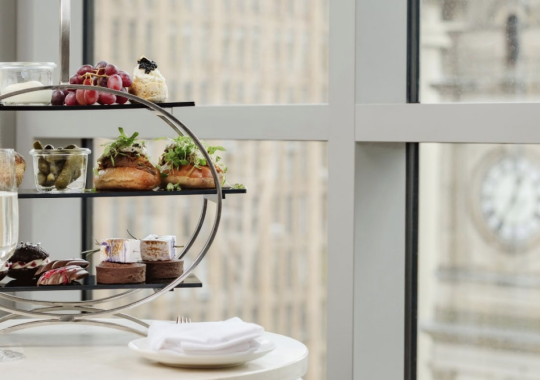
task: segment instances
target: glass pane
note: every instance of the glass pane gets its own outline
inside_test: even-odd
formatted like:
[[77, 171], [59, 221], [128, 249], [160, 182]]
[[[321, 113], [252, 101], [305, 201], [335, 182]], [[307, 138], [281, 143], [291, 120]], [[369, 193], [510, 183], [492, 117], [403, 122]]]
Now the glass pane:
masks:
[[469, 380], [540, 379], [540, 309], [538, 301], [540, 294], [540, 147], [528, 145], [421, 144], [420, 197], [419, 347], [418, 358], [419, 380], [465, 379]]
[[540, 26], [537, 15], [540, 10], [540, 3], [535, 0], [509, 1], [477, 0], [421, 0], [421, 102], [426, 103], [451, 102], [500, 102], [540, 101], [539, 75], [537, 67], [540, 60], [540, 47], [538, 36]]
[[[207, 141], [212, 145], [222, 145], [228, 150], [221, 155], [228, 168], [227, 181], [232, 184], [243, 183], [248, 189], [247, 195], [229, 195], [224, 202], [221, 223], [216, 239], [205, 259], [194, 272], [203, 281], [203, 288], [178, 290], [131, 311], [138, 317], [156, 319], [175, 319], [177, 315], [189, 316], [193, 321], [216, 321], [238, 316], [244, 320], [261, 324], [266, 330], [291, 336], [305, 343], [310, 351], [309, 370], [305, 380], [326, 380], [326, 319], [327, 193], [327, 143], [317, 142], [244, 141], [224, 141]], [[202, 197], [167, 197], [146, 198], [104, 198], [94, 200], [94, 237], [99, 240], [109, 237], [128, 237], [128, 229], [136, 238], [150, 234], [175, 234], [179, 242], [186, 242], [198, 221], [202, 203]], [[167, 141], [156, 141], [149, 144], [149, 157], [158, 158]], [[192, 259], [200, 250], [210, 228], [206, 225], [198, 241], [188, 255]], [[94, 149], [97, 158], [102, 152], [103, 140], [97, 140]], [[210, 203], [208, 220], [212, 222], [214, 206]], [[95, 296], [104, 296], [107, 292], [99, 291]]]
[[271, 1], [267, 0], [172, 0], [168, 1], [116, 0], [95, 0], [95, 15], [94, 56], [97, 61], [106, 60], [131, 73], [140, 55], [145, 55], [157, 62], [160, 70], [167, 80], [170, 101], [184, 101], [195, 100], [197, 104], [270, 104], [325, 103], [328, 97], [328, 0]]

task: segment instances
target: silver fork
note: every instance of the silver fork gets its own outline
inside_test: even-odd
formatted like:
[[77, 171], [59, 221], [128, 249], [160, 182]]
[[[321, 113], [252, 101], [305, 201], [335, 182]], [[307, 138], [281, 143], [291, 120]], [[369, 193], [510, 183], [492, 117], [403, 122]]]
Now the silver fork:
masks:
[[182, 324], [191, 323], [191, 319], [186, 317], [181, 316], [177, 316], [176, 323], [177, 324]]

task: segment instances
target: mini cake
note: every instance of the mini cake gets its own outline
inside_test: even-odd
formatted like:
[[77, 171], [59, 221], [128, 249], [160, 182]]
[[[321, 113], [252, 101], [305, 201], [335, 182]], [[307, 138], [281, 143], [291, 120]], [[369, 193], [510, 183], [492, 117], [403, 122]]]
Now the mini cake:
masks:
[[146, 264], [146, 277], [147, 281], [150, 281], [158, 279], [170, 279], [179, 277], [183, 272], [183, 261], [175, 260], [176, 254], [175, 249], [176, 241], [176, 237], [171, 235], [157, 236], [159, 235], [150, 235], [143, 239], [140, 244], [142, 261]]
[[10, 265], [7, 261], [1, 268], [0, 266], [0, 281], [4, 278], [5, 278], [7, 274], [10, 267]]
[[139, 263], [141, 260], [140, 241], [135, 239], [108, 239], [101, 243], [100, 256], [102, 261], [96, 268], [96, 279], [98, 283], [107, 284], [118, 284], [141, 283], [145, 282], [146, 265]]
[[88, 276], [88, 272], [80, 266], [76, 265], [69, 265], [44, 272], [40, 277], [37, 283], [38, 286], [43, 285], [68, 285], [75, 281], [82, 279]]
[[49, 254], [44, 251], [39, 242], [36, 246], [30, 243], [21, 243], [21, 244], [15, 251], [9, 262], [11, 265], [7, 275], [10, 277], [19, 280], [28, 280], [32, 279], [40, 268], [50, 262], [49, 258]]
[[127, 264], [107, 262], [102, 262], [96, 266], [96, 275], [97, 283], [104, 284], [121, 284], [144, 283], [146, 274], [146, 265], [141, 263], [131, 263]]
[[134, 68], [133, 80], [132, 84], [128, 89], [130, 93], [144, 99], [154, 103], [165, 102], [168, 97], [168, 91], [165, 79], [157, 68], [157, 64], [143, 56], [137, 61], [138, 65]]

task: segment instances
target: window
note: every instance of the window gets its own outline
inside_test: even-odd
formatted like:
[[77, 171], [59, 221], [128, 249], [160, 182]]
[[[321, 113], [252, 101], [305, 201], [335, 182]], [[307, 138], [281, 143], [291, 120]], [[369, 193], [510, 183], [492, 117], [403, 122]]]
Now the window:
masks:
[[436, 2], [422, 0], [422, 85], [421, 94], [423, 103], [450, 102], [507, 102], [536, 101], [540, 100], [537, 69], [537, 63], [540, 58], [540, 50], [536, 41], [537, 28], [534, 20], [539, 8], [535, 2], [527, 1], [518, 3], [481, 1], [474, 3], [470, 1], [450, 0]]
[[[119, 18], [109, 11], [111, 0], [94, 0], [95, 20], [99, 25], [96, 29], [96, 37], [99, 42], [95, 44], [94, 56], [97, 60], [108, 59], [124, 70], [130, 71], [139, 57], [144, 54], [157, 62], [161, 71], [167, 80], [176, 82], [180, 86], [187, 81], [191, 82], [193, 87], [199, 87], [201, 82], [207, 83], [211, 96], [204, 99], [193, 99], [199, 104], [233, 104], [222, 95], [220, 84], [224, 78], [241, 78], [245, 87], [256, 85], [262, 86], [260, 93], [271, 93], [275, 85], [292, 86], [299, 90], [307, 81], [317, 84], [308, 97], [287, 98], [294, 103], [325, 103], [329, 94], [321, 93], [328, 81], [328, 68], [325, 60], [313, 60], [306, 57], [327, 55], [325, 48], [328, 44], [328, 16], [308, 18], [295, 14], [283, 19], [281, 12], [261, 12], [261, 7], [275, 8], [272, 2], [256, 0], [212, 0], [205, 3], [201, 0], [195, 2], [184, 0], [170, 0], [163, 7], [160, 2], [154, 2], [152, 12], [148, 11], [148, 2], [141, 2], [138, 7], [122, 8], [123, 16]], [[296, 50], [295, 41], [305, 41], [307, 33], [313, 35], [314, 41], [309, 44], [302, 42], [302, 60], [296, 64], [294, 55]], [[272, 103], [275, 99], [271, 97], [244, 98], [243, 104]], [[324, 0], [308, 0], [309, 7], [322, 14], [325, 5]], [[109, 29], [114, 22], [114, 28], [123, 32], [112, 34], [120, 38], [110, 38]], [[225, 11], [215, 14], [207, 10], [217, 7]], [[279, 0], [274, 5], [281, 8]], [[174, 92], [181, 95], [181, 88]]]
[[536, 378], [540, 376], [533, 340], [537, 333], [540, 312], [535, 306], [540, 280], [540, 147], [533, 145], [424, 144], [421, 148], [420, 227], [419, 318], [419, 380], [454, 378], [490, 380], [500, 378]]
[[[133, 310], [134, 315], [141, 318], [174, 319], [178, 314], [187, 315], [194, 321], [222, 320], [235, 316], [263, 325], [267, 330], [292, 336], [303, 341], [314, 356], [323, 359], [310, 361], [310, 373], [305, 379], [314, 380], [325, 379], [325, 337], [317, 316], [325, 313], [326, 291], [325, 277], [322, 269], [326, 260], [326, 219], [327, 163], [309, 157], [326, 157], [326, 144], [318, 142], [229, 141], [207, 141], [211, 144], [224, 146], [227, 150], [222, 156], [229, 169], [227, 180], [230, 184], [243, 183], [249, 188], [246, 196], [227, 196], [222, 212], [222, 219], [216, 240], [205, 259], [195, 271], [205, 286], [199, 289], [183, 289], [162, 297], [151, 304]], [[178, 241], [185, 242], [191, 234], [199, 216], [201, 204], [200, 197], [158, 197], [142, 198], [101, 198], [94, 201], [94, 215], [124, 215], [132, 213], [130, 218], [94, 218], [94, 235], [99, 239], [111, 236], [127, 236], [127, 229], [136, 237], [151, 234], [176, 234]], [[150, 156], [155, 160], [166, 145], [166, 140], [148, 143]], [[99, 157], [104, 140], [96, 141], [94, 151]], [[201, 247], [200, 240], [188, 255], [188, 261]], [[145, 218], [138, 218], [136, 210], [144, 209]], [[213, 219], [213, 207], [210, 203], [208, 219]], [[200, 232], [203, 237], [210, 230], [208, 225]], [[302, 314], [302, 310], [312, 310], [313, 314]], [[303, 224], [309, 220], [309, 229]], [[100, 291], [99, 295], [104, 296], [106, 292]]]

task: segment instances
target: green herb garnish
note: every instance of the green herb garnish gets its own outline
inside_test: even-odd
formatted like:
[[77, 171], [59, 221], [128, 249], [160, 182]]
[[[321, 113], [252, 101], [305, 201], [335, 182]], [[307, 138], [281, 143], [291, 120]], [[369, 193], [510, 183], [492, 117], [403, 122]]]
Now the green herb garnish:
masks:
[[[167, 147], [165, 152], [162, 156], [160, 162], [162, 165], [166, 165], [173, 168], [191, 164], [200, 170], [200, 166], [207, 166], [208, 163], [205, 157], [201, 153], [199, 148], [191, 138], [187, 136], [180, 136], [169, 140], [171, 140], [171, 144]], [[220, 167], [223, 172], [226, 172], [226, 167], [221, 162], [220, 164], [221, 158], [215, 154], [219, 151], [225, 151], [225, 148], [221, 146], [210, 146], [202, 142], [203, 145], [215, 165]]]
[[181, 189], [180, 185], [178, 184], [176, 184], [168, 183], [166, 189], [168, 191], [180, 191]]
[[232, 185], [232, 189], [246, 189], [245, 185], [239, 183], [235, 183], [237, 184]]
[[120, 155], [127, 155], [122, 152], [123, 149], [138, 145], [141, 148], [145, 146], [145, 142], [136, 139], [140, 133], [136, 132], [130, 137], [127, 136], [124, 131], [123, 128], [119, 127], [120, 136], [115, 141], [102, 145], [105, 147], [103, 154], [100, 159], [106, 158], [110, 157], [113, 166], [115, 165], [114, 158]]

